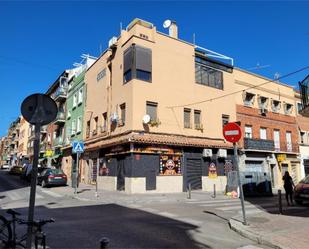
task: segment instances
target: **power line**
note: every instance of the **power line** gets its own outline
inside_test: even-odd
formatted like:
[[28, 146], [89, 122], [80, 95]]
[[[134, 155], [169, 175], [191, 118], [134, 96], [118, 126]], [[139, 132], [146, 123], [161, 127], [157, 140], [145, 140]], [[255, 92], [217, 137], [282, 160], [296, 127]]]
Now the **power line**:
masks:
[[287, 74], [273, 80], [270, 80], [262, 83], [255, 86], [250, 87], [230, 93], [222, 95], [218, 97], [213, 98], [200, 101], [186, 104], [184, 105], [171, 106], [167, 106], [167, 108], [174, 108], [185, 107], [203, 103], [208, 102], [209, 102], [226, 97], [251, 89], [255, 89], [256, 88], [264, 85], [269, 83], [276, 82], [281, 79], [286, 78], [290, 76], [298, 73], [303, 71], [307, 69], [309, 69], [309, 66], [307, 66], [302, 68]]

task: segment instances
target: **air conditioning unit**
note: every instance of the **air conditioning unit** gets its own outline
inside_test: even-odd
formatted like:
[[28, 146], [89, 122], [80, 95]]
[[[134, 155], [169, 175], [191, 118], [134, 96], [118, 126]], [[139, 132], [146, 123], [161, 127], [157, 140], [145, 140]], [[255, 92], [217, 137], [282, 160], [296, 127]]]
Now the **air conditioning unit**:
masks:
[[118, 38], [114, 36], [109, 40], [108, 45], [109, 46], [107, 47], [112, 48], [116, 46], [117, 39]]
[[212, 157], [212, 149], [203, 149], [203, 157]]
[[266, 108], [261, 108], [260, 111], [261, 116], [262, 115], [266, 115], [268, 111]]
[[221, 158], [226, 158], [227, 156], [227, 150], [225, 149], [219, 149], [217, 153], [217, 156]]

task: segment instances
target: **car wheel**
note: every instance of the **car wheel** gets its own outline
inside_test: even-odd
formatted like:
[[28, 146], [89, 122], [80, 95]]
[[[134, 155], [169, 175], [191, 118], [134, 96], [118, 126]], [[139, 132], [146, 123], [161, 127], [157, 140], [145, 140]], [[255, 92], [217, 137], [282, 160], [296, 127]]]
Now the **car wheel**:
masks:
[[300, 205], [302, 205], [302, 201], [300, 200], [295, 200], [296, 203]]
[[41, 184], [42, 188], [45, 188], [47, 185], [45, 180], [42, 180]]

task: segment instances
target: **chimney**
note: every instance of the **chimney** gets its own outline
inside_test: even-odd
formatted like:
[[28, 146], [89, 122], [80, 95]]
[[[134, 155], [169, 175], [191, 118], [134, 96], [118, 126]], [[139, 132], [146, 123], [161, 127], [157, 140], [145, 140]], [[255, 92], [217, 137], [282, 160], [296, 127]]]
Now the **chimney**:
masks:
[[178, 39], [178, 29], [177, 25], [175, 21], [172, 21], [170, 26], [169, 29], [169, 36], [173, 37], [174, 38]]

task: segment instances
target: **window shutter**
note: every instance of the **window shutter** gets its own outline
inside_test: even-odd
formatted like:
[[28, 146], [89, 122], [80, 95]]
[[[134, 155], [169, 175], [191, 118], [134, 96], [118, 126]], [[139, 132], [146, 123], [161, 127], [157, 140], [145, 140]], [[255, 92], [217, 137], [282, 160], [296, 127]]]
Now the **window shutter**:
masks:
[[132, 71], [133, 61], [133, 48], [131, 47], [127, 49], [124, 53], [124, 63], [123, 70], [124, 68], [124, 73], [128, 71], [130, 68]]
[[136, 58], [136, 69], [148, 72], [151, 72], [152, 70], [152, 51], [149, 49], [138, 46], [135, 46]]

